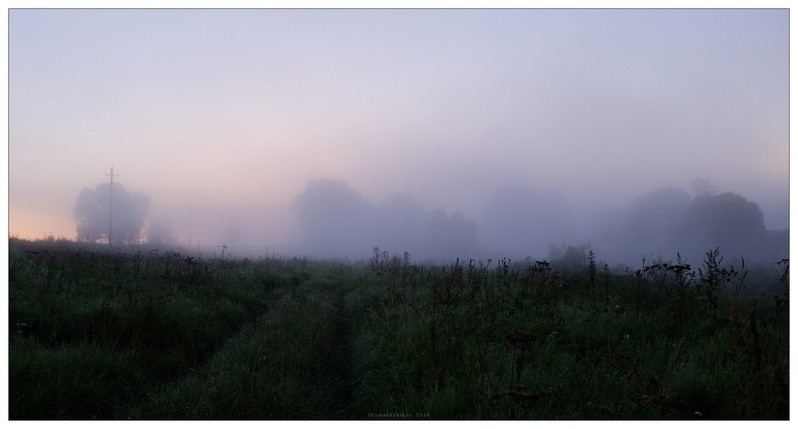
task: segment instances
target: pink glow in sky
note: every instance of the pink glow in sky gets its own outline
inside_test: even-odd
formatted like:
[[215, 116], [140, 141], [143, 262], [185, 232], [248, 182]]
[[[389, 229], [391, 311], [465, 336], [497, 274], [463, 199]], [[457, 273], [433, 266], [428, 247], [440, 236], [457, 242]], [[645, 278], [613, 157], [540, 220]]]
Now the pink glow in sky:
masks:
[[374, 204], [394, 193], [410, 193], [425, 207], [459, 211], [478, 222], [493, 189], [508, 184], [524, 184], [557, 192], [589, 217], [592, 210], [616, 206], [653, 189], [671, 185], [689, 190], [689, 179], [706, 176], [721, 189], [739, 193], [762, 206], [768, 228], [787, 228], [788, 173], [789, 10], [87, 10], [13, 10], [9, 14], [9, 233], [22, 236], [75, 236], [72, 208], [81, 189], [103, 183], [112, 164], [125, 188], [151, 196], [151, 213], [173, 216], [181, 226], [192, 203], [196, 236], [213, 243], [231, 222], [244, 227], [252, 248], [291, 248], [298, 233], [291, 205], [310, 179], [342, 179]]

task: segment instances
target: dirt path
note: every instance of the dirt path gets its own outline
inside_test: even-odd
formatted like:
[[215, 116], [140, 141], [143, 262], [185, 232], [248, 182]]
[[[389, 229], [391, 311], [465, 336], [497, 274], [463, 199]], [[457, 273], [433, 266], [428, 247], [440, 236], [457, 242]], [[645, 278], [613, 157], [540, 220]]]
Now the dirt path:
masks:
[[329, 332], [335, 346], [328, 350], [324, 357], [329, 363], [328, 369], [330, 379], [335, 381], [328, 385], [336, 391], [330, 393], [329, 397], [335, 399], [325, 406], [325, 418], [336, 419], [355, 419], [360, 418], [361, 414], [357, 408], [354, 396], [355, 389], [353, 373], [353, 353], [351, 333], [351, 319], [347, 313], [344, 301], [345, 291], [342, 286], [338, 286], [334, 296], [335, 310], [332, 315]]

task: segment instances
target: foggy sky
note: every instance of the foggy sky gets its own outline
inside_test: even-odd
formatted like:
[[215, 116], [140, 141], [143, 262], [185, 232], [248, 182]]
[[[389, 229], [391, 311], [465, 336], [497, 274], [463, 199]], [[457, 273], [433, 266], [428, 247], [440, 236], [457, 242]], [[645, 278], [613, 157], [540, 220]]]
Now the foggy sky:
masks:
[[126, 189], [151, 196], [151, 217], [173, 217], [180, 240], [186, 241], [190, 204], [193, 240], [212, 247], [234, 238], [251, 252], [267, 249], [304, 252], [295, 204], [309, 182], [326, 179], [344, 181], [369, 204], [378, 205], [397, 194], [407, 195], [425, 214], [441, 208], [449, 216], [457, 212], [474, 223], [481, 244], [495, 250], [515, 251], [488, 222], [512, 213], [492, 213], [503, 189], [523, 189], [551, 205], [545, 232], [525, 231], [541, 250], [550, 242], [587, 240], [598, 218], [619, 211], [644, 194], [669, 186], [691, 191], [689, 179], [706, 176], [722, 191], [735, 192], [760, 205], [768, 229], [788, 228], [789, 137], [788, 10], [37, 10], [14, 10], [9, 13], [9, 234], [29, 237], [76, 236], [72, 210], [80, 190], [106, 181], [112, 163]]

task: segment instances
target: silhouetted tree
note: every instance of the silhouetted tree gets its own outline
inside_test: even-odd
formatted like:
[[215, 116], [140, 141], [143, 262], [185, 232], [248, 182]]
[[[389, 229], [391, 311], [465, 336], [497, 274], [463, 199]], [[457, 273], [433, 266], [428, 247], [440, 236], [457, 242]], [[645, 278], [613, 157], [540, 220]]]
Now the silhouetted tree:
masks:
[[345, 255], [359, 257], [370, 255], [374, 247], [401, 255], [405, 251], [418, 258], [451, 258], [476, 256], [477, 250], [476, 226], [459, 212], [449, 216], [441, 209], [431, 213], [427, 211], [410, 195], [393, 195], [379, 205], [372, 204], [342, 181], [332, 180], [309, 181], [304, 192], [296, 198], [294, 207], [304, 243], [305, 248], [315, 256], [340, 257]]
[[175, 230], [172, 222], [167, 217], [159, 216], [151, 221], [146, 234], [148, 244], [156, 246], [164, 246], [176, 244], [176, 240], [174, 236]]
[[550, 262], [556, 264], [559, 268], [572, 269], [586, 266], [588, 247], [587, 243], [576, 246], [563, 243], [559, 245], [553, 244], [549, 245], [548, 258]]
[[730, 192], [726, 192], [717, 195], [696, 197], [686, 211], [683, 224], [683, 233], [693, 241], [694, 245], [699, 246], [699, 250], [709, 250], [719, 246], [722, 254], [733, 256], [745, 256], [759, 250], [766, 236], [763, 213], [758, 205], [737, 194]]
[[677, 235], [686, 211], [691, 202], [690, 195], [679, 189], [667, 187], [650, 192], [635, 199], [626, 208], [620, 219], [621, 223], [613, 233], [613, 246], [624, 259], [638, 259], [645, 254], [668, 257], [681, 250]]
[[308, 182], [303, 193], [296, 198], [294, 207], [299, 225], [302, 231], [305, 246], [317, 256], [367, 255], [375, 245], [371, 236], [372, 206], [363, 196], [355, 192], [345, 181], [323, 179]]
[[425, 246], [426, 237], [425, 232], [426, 223], [430, 214], [422, 205], [409, 194], [393, 194], [385, 200], [375, 206], [374, 215], [374, 222], [376, 226], [376, 240], [375, 245], [381, 249], [400, 254], [405, 251], [413, 252], [414, 256], [426, 255]]
[[694, 189], [696, 197], [706, 197], [716, 195], [719, 191], [717, 187], [707, 178], [701, 177], [696, 177], [696, 178], [689, 180]]
[[474, 223], [459, 212], [455, 212], [451, 216], [447, 216], [446, 212], [442, 209], [438, 209], [433, 212], [428, 224], [428, 236], [431, 241], [430, 246], [431, 256], [443, 258], [466, 257], [474, 254], [478, 251], [478, 247], [476, 227]]
[[[100, 184], [93, 190], [85, 188], [80, 192], [74, 210], [74, 215], [77, 222], [77, 240], [89, 242], [108, 241], [109, 223], [109, 204], [110, 184]], [[120, 184], [115, 183], [113, 190], [113, 228], [112, 235], [114, 244], [129, 244], [139, 242], [149, 208], [149, 198], [143, 194], [126, 191]]]

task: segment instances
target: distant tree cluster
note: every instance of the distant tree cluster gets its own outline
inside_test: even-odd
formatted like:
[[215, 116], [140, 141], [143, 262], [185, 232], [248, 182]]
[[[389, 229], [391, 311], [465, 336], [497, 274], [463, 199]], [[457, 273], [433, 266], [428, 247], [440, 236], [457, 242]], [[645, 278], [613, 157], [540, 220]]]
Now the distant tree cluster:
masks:
[[[97, 185], [94, 189], [85, 188], [80, 192], [74, 208], [74, 217], [77, 223], [77, 240], [85, 242], [103, 242], [108, 243], [111, 239], [115, 245], [135, 244], [145, 242], [159, 246], [175, 244], [174, 229], [169, 219], [162, 217], [158, 217], [150, 221], [149, 226], [145, 231], [149, 213], [150, 201], [149, 197], [139, 192], [132, 192], [125, 189], [121, 184], [115, 182], [111, 201], [111, 187], [109, 183]], [[110, 209], [114, 211], [111, 219]], [[112, 224], [112, 230], [108, 229]]]
[[694, 260], [700, 259], [706, 251], [720, 248], [722, 254], [736, 257], [743, 256], [750, 260], [774, 261], [786, 256], [788, 245], [786, 231], [780, 232], [766, 230], [763, 213], [757, 204], [736, 193], [730, 192], [718, 193], [715, 188], [705, 182], [700, 182], [693, 199], [684, 191], [668, 188], [654, 191], [634, 200], [621, 215], [619, 220], [602, 231], [597, 240], [611, 255], [623, 260], [638, 259], [644, 255], [674, 257], [677, 252]]
[[585, 227], [573, 208], [553, 192], [540, 191], [530, 186], [516, 185], [498, 188], [491, 193], [479, 225], [457, 212], [450, 215], [440, 209], [429, 212], [409, 195], [395, 195], [378, 204], [372, 204], [342, 181], [324, 180], [309, 182], [305, 190], [295, 201], [296, 214], [304, 237], [304, 248], [312, 254], [320, 256], [365, 255], [374, 247], [398, 253], [405, 251], [422, 258], [449, 258], [476, 255], [477, 259], [507, 255], [514, 258], [532, 257], [560, 259], [574, 265], [584, 260], [587, 244], [603, 259], [634, 264], [644, 256], [673, 258], [678, 254], [699, 261], [706, 252], [719, 247], [723, 255], [731, 257], [743, 256], [748, 260], [775, 261], [787, 256], [787, 232], [766, 231], [762, 212], [757, 204], [733, 192], [720, 193], [707, 179], [692, 180], [696, 192], [694, 197], [676, 188], [663, 188], [638, 197], [625, 208], [600, 221]]
[[346, 182], [335, 180], [309, 181], [304, 192], [296, 198], [294, 207], [303, 236], [304, 247], [314, 255], [332, 257], [346, 254], [352, 256], [367, 256], [375, 246], [390, 252], [400, 253], [407, 251], [418, 258], [450, 258], [476, 254], [478, 250], [475, 223], [458, 212], [449, 215], [442, 208], [429, 213], [412, 197], [405, 195], [395, 195], [380, 204], [372, 204], [352, 189]]
[[176, 241], [175, 235], [175, 230], [171, 220], [163, 216], [159, 216], [151, 220], [148, 228], [146, 234], [147, 243], [154, 246], [166, 246], [173, 245]]
[[[113, 200], [111, 204], [111, 184], [100, 184], [93, 190], [86, 188], [80, 192], [74, 211], [75, 219], [77, 223], [77, 241], [93, 242], [114, 240], [112, 244], [130, 244], [140, 242], [142, 230], [147, 218], [150, 201], [144, 194], [129, 192], [120, 184], [113, 184]], [[109, 226], [111, 222], [110, 210], [113, 209], [113, 228], [109, 238]]]
[[[320, 180], [308, 182], [303, 192], [295, 199], [294, 210], [301, 231], [303, 251], [318, 257], [368, 257], [375, 247], [398, 255], [406, 251], [417, 259], [525, 257], [562, 259], [572, 265], [582, 260], [588, 244], [604, 260], [633, 264], [645, 257], [674, 258], [677, 252], [693, 261], [700, 260], [707, 251], [719, 248], [722, 255], [771, 262], [788, 256], [788, 231], [769, 231], [765, 228], [763, 212], [757, 204], [734, 192], [720, 192], [706, 178], [690, 181], [695, 189], [694, 196], [675, 188], [659, 189], [636, 198], [624, 208], [588, 225], [577, 214], [575, 209], [553, 192], [542, 191], [526, 185], [514, 185], [497, 188], [490, 194], [478, 224], [457, 211], [450, 214], [442, 209], [429, 211], [410, 195], [393, 195], [378, 204], [371, 203], [345, 182], [337, 180]], [[113, 186], [113, 244], [129, 244], [146, 242], [154, 246], [167, 246], [176, 242], [173, 224], [169, 219], [161, 216], [148, 220], [150, 199], [144, 194], [128, 191], [118, 183]], [[82, 189], [74, 209], [78, 241], [108, 243], [110, 184], [100, 184], [94, 189]], [[224, 233], [225, 244], [236, 244], [246, 233], [233, 224]]]

